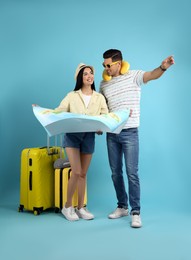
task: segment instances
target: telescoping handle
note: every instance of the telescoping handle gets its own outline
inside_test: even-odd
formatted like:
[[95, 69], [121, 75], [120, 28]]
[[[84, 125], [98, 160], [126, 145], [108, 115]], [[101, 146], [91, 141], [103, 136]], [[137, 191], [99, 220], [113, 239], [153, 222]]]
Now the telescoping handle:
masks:
[[[47, 134], [47, 150], [49, 155], [51, 155], [55, 153], [55, 151], [51, 151], [51, 149], [50, 149], [50, 138], [49, 135]], [[58, 141], [55, 139], [55, 146], [56, 146], [56, 142]], [[55, 137], [56, 138], [56, 137]]]
[[[51, 148], [50, 143], [50, 138], [48, 134], [47, 135], [47, 147], [48, 153], [49, 155], [58, 154], [58, 150], [57, 149], [55, 150], [49, 149]], [[62, 134], [58, 135], [60, 136], [60, 158], [63, 158], [63, 152], [64, 150], [62, 146]], [[54, 144], [56, 148], [58, 146], [57, 141], [57, 137], [59, 136], [54, 136], [55, 139]], [[65, 158], [65, 155], [64, 156]]]
[[63, 143], [62, 134], [60, 134], [60, 158], [64, 157], [63, 156], [63, 151], [62, 153], [63, 149], [62, 145]]
[[[59, 153], [58, 152], [57, 148], [56, 150], [54, 149], [49, 149], [51, 148], [50, 143], [50, 138], [48, 134], [47, 135], [47, 149], [48, 155], [51, 155]], [[54, 145], [56, 148], [57, 144], [57, 136], [55, 136], [54, 139], [55, 139], [54, 141]]]
[[60, 158], [57, 159], [54, 163], [54, 168], [57, 169], [69, 168], [70, 167], [70, 163], [65, 153], [65, 151], [63, 147], [62, 146], [62, 135], [60, 135]]

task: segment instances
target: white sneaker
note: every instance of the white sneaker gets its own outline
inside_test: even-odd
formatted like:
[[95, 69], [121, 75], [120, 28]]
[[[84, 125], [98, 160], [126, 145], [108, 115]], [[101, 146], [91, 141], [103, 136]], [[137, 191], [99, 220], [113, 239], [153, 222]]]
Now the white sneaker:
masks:
[[109, 214], [108, 218], [113, 219], [119, 218], [125, 216], [129, 215], [128, 214], [128, 209], [120, 208], [116, 208], [116, 210], [110, 214]]
[[84, 207], [85, 208], [77, 209], [76, 207], [76, 213], [78, 216], [78, 217], [83, 219], [88, 220], [94, 219], [94, 215], [91, 213]]
[[142, 225], [141, 219], [140, 215], [134, 214], [136, 215], [132, 215], [132, 218], [131, 227], [136, 228], [140, 228]]
[[77, 214], [76, 215], [75, 211], [73, 207], [67, 207], [69, 208], [63, 207], [63, 209], [61, 211], [65, 218], [70, 221], [74, 221], [79, 220], [79, 218]]

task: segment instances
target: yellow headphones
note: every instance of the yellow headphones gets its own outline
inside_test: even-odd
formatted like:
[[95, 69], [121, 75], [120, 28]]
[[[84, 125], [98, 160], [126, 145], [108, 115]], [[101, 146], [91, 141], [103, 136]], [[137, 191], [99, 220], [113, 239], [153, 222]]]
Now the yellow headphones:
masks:
[[[124, 74], [128, 72], [130, 67], [130, 64], [128, 62], [124, 61], [122, 61], [121, 67], [120, 74]], [[106, 70], [104, 70], [102, 74], [103, 79], [104, 81], [108, 81], [112, 79], [112, 76], [108, 76]]]

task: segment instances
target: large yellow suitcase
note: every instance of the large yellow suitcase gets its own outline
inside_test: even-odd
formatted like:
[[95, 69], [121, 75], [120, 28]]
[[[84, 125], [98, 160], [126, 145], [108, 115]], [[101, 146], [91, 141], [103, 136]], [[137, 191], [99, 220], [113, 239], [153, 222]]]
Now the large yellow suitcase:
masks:
[[[67, 167], [65, 168], [55, 169], [55, 212], [59, 212], [63, 207], [65, 204], [67, 200], [67, 191], [68, 181], [72, 173], [71, 168], [72, 167]], [[73, 207], [77, 207], [78, 205], [78, 191], [77, 188], [73, 196], [72, 205]], [[84, 208], [87, 204], [87, 186], [86, 184], [86, 188], [84, 200]]]
[[57, 160], [62, 152], [61, 147], [54, 146], [49, 148], [45, 147], [39, 148], [27, 148], [22, 151], [21, 156], [21, 162], [20, 185], [20, 202], [19, 211], [23, 211], [24, 209], [32, 211], [35, 215], [39, 215], [43, 211], [49, 208], [54, 208], [54, 161]]

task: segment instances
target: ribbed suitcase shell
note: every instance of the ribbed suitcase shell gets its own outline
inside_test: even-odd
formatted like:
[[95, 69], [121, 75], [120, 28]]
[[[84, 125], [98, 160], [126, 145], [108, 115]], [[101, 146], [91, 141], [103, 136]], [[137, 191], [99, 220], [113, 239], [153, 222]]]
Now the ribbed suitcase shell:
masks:
[[33, 211], [35, 215], [39, 215], [43, 210], [50, 208], [54, 208], [54, 161], [60, 157], [60, 147], [53, 146], [47, 149], [47, 147], [37, 148], [27, 148], [22, 151], [21, 156], [21, 164], [20, 187], [20, 204], [19, 211], [23, 211], [23, 209]]
[[[60, 169], [55, 169], [55, 211], [58, 212], [59, 212], [60, 208], [61, 210], [65, 204], [67, 200], [67, 191], [68, 181], [72, 172], [70, 167], [66, 168]], [[76, 189], [75, 193], [74, 193], [72, 201], [72, 205], [73, 207], [77, 207], [78, 203], [78, 190]], [[86, 188], [84, 200], [84, 206], [88, 205], [87, 204], [87, 186]]]

